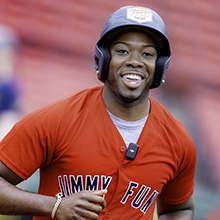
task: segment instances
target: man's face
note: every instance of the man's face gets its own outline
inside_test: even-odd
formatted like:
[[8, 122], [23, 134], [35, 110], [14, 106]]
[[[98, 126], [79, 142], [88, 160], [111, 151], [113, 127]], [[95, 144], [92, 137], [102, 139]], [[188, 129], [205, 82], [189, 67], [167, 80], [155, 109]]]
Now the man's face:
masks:
[[111, 59], [109, 67], [109, 71], [108, 76], [105, 83], [116, 96], [122, 100], [126, 102], [132, 102], [138, 100], [142, 100], [146, 98], [153, 80], [155, 70], [155, 66], [157, 55], [156, 47], [152, 39], [144, 32], [139, 31], [135, 30], [129, 30], [122, 33], [115, 38], [110, 47]]

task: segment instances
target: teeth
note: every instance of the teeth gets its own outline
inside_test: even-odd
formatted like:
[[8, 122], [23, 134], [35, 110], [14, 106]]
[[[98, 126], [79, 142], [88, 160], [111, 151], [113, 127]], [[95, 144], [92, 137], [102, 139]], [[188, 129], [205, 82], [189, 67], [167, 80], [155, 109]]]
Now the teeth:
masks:
[[138, 75], [128, 74], [124, 76], [125, 78], [135, 80], [141, 80], [141, 77]]

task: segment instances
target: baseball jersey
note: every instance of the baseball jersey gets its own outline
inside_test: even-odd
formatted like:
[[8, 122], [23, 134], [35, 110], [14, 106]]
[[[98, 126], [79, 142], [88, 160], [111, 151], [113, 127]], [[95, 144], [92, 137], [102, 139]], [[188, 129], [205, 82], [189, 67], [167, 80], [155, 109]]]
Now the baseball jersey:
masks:
[[40, 167], [40, 177], [39, 194], [54, 196], [59, 193], [63, 198], [81, 190], [90, 190], [107, 189], [109, 193], [105, 195], [107, 206], [100, 215], [99, 219], [137, 219], [152, 220], [156, 201], [156, 197], [169, 204], [178, 204], [184, 202], [193, 194], [196, 153], [194, 143], [181, 123], [176, 119], [162, 106], [150, 97], [151, 109], [147, 121], [137, 142], [139, 149], [134, 160], [129, 160], [124, 157], [127, 149], [123, 139], [111, 119], [105, 107], [102, 95], [103, 86], [82, 91], [72, 96], [42, 108], [26, 116], [14, 126], [10, 133], [6, 136], [0, 144], [0, 160], [10, 169], [23, 179], [29, 178]]

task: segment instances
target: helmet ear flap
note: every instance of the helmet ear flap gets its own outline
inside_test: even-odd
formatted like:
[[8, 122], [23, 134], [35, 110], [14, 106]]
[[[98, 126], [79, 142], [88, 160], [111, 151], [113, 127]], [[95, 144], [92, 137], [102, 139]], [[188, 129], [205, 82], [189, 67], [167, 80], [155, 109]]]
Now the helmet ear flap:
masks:
[[165, 80], [166, 74], [166, 70], [168, 67], [170, 62], [171, 56], [161, 56], [157, 59], [156, 64], [155, 72], [153, 82], [150, 88], [152, 89], [153, 88], [159, 87]]
[[95, 59], [95, 67], [98, 79], [103, 82], [105, 82], [105, 80], [107, 77], [108, 73], [109, 65], [111, 58], [110, 52], [108, 48], [102, 47], [100, 47], [97, 45], [96, 44], [94, 57]]

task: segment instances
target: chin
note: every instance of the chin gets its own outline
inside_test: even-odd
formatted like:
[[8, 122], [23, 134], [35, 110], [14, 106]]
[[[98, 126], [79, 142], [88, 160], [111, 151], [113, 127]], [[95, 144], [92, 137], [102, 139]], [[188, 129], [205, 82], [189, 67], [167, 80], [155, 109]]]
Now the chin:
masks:
[[120, 99], [125, 103], [133, 103], [143, 99], [142, 94], [138, 93], [139, 94], [132, 92], [132, 95], [131, 93], [129, 94], [124, 94], [120, 96]]

